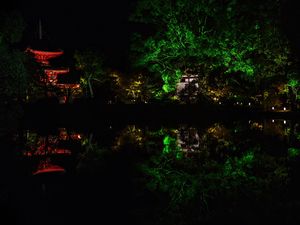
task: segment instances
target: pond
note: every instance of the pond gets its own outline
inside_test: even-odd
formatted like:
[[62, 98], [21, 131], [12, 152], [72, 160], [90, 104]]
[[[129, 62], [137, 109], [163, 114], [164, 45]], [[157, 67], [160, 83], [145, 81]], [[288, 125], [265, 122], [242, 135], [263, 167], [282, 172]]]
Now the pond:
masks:
[[1, 211], [12, 224], [113, 224], [117, 223], [142, 224], [258, 224], [296, 224], [300, 222], [300, 186], [298, 180], [300, 176], [300, 122], [281, 119], [220, 121], [192, 124], [170, 124], [161, 126], [148, 124], [133, 124], [125, 125], [107, 124], [89, 129], [68, 127], [21, 130], [11, 142], [7, 141], [7, 148], [2, 159]]

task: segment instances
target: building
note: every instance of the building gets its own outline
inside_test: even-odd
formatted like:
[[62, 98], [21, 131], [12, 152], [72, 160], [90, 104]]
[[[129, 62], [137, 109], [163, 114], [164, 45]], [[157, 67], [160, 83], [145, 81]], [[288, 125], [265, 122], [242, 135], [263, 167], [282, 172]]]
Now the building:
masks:
[[33, 47], [29, 47], [25, 50], [28, 54], [32, 55], [35, 60], [42, 67], [42, 72], [39, 72], [39, 78], [41, 83], [45, 87], [47, 93], [47, 97], [56, 97], [59, 101], [61, 103], [71, 102], [73, 99], [80, 96], [81, 90], [79, 82], [79, 76], [78, 79], [69, 79], [76, 74], [76, 70], [72, 70], [61, 60], [56, 59], [62, 59], [64, 55], [64, 51], [60, 49], [56, 49], [52, 47], [50, 43], [43, 39], [42, 38], [42, 32], [41, 21], [39, 21], [39, 39], [35, 41]]
[[179, 82], [177, 83], [176, 88], [176, 93], [182, 100], [187, 101], [195, 100], [198, 94], [198, 86], [199, 88], [198, 80], [198, 76], [196, 73], [195, 75], [191, 74], [187, 75], [188, 74], [184, 74]]
[[27, 48], [26, 52], [33, 55], [34, 58], [41, 66], [44, 74], [41, 74], [40, 78], [40, 82], [42, 82], [47, 90], [47, 97], [57, 97], [59, 103], [71, 102], [74, 97], [78, 97], [81, 92], [79, 81], [74, 83], [74, 81], [70, 82], [66, 81], [62, 82], [60, 78], [62, 76], [72, 76], [71, 71], [69, 67], [53, 66], [50, 61], [61, 56], [65, 53], [61, 50], [45, 50], [39, 49]]

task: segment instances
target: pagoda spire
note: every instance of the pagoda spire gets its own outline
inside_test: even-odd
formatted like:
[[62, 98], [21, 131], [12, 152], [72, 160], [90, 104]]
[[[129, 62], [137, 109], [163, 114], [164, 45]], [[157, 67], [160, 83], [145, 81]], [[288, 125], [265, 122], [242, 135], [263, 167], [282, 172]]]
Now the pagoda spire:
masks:
[[42, 25], [41, 18], [39, 18], [39, 30], [38, 28], [39, 32], [39, 40], [42, 40]]

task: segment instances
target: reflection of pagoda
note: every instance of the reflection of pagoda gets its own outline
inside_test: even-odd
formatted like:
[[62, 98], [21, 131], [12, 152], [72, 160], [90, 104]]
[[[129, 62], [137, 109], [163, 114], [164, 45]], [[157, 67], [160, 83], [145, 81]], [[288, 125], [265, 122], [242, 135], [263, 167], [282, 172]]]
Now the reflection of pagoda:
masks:
[[60, 103], [65, 103], [72, 93], [74, 97], [80, 90], [80, 84], [76, 82], [72, 81], [66, 81], [62, 82], [59, 78], [62, 76], [69, 76], [69, 78], [71, 74], [69, 68], [53, 66], [51, 62], [53, 60], [61, 57], [64, 53], [64, 51], [55, 49], [55, 50], [50, 48], [48, 43], [47, 43], [42, 39], [42, 35], [41, 22], [39, 22], [39, 39], [36, 44], [39, 44], [36, 46], [31, 48], [31, 47], [27, 48], [27, 52], [33, 55], [34, 59], [40, 64], [45, 75], [40, 77], [40, 81], [45, 84], [47, 88], [51, 89], [52, 88], [56, 88], [55, 92], [51, 91], [47, 93], [48, 97], [54, 97], [52, 96], [60, 97]]
[[37, 170], [34, 173], [33, 171], [33, 175], [43, 174], [48, 173], [64, 173], [65, 171], [65, 169], [63, 167], [53, 164], [50, 162], [50, 158], [46, 158], [45, 160], [41, 160], [39, 163]]
[[34, 133], [28, 132], [26, 136], [27, 142], [27, 150], [23, 152], [23, 155], [36, 162], [37, 163], [37, 167], [33, 173], [33, 175], [49, 173], [65, 172], [65, 168], [58, 164], [63, 164], [64, 160], [70, 159], [72, 153], [71, 149], [73, 149], [76, 143], [80, 143], [81, 138], [81, 134], [72, 132], [69, 133], [65, 128], [60, 128], [58, 135], [52, 135], [40, 136]]
[[188, 153], [197, 153], [199, 152], [200, 140], [197, 129], [189, 127], [181, 127], [181, 128], [177, 136], [177, 143], [180, 148], [181, 148], [183, 152]]

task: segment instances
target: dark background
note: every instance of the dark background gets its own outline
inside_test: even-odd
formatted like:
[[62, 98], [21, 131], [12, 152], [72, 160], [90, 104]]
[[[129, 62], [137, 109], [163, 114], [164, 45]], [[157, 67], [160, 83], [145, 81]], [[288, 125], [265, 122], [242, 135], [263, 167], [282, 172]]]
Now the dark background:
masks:
[[[38, 20], [42, 19], [44, 37], [57, 47], [69, 51], [80, 49], [89, 48], [98, 50], [106, 56], [110, 65], [121, 68], [127, 67], [131, 33], [138, 29], [137, 27], [128, 21], [128, 17], [138, 0], [76, 0], [72, 1], [66, 0], [53, 0], [49, 1], [39, 0], [25, 0], [21, 1], [13, 0], [6, 0], [2, 4], [2, 9], [17, 9], [22, 12], [27, 22], [27, 26], [23, 42], [30, 43], [38, 36]], [[282, 0], [282, 20], [283, 30], [291, 41], [296, 54], [300, 55], [300, 6], [299, 0]]]
[[75, 49], [82, 49], [89, 48], [101, 52], [107, 59], [109, 65], [123, 70], [128, 64], [128, 54], [130, 42], [130, 35], [134, 29], [128, 20], [129, 12], [134, 6], [135, 0], [107, 0], [103, 1], [91, 0], [76, 0], [72, 1], [60, 0], [45, 1], [41, 0], [37, 1], [33, 0], [15, 1], [17, 0], [8, 1], [6, 0], [7, 4], [3, 5], [6, 10], [16, 9], [22, 13], [25, 18], [27, 25], [23, 40], [24, 46], [35, 41], [38, 36], [38, 22], [40, 18], [42, 22], [43, 37], [54, 46], [63, 49], [66, 53], [71, 52]]

